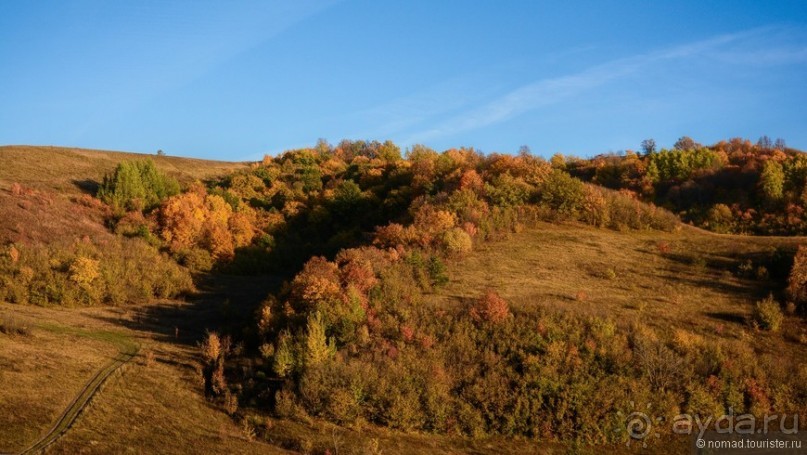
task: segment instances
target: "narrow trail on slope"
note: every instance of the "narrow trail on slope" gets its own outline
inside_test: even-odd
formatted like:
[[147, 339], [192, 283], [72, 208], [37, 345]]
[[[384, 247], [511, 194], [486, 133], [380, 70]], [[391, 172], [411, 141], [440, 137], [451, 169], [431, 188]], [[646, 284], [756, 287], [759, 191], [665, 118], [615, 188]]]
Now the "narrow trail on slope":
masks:
[[129, 362], [138, 354], [140, 347], [134, 344], [130, 344], [121, 349], [114, 359], [101, 368], [85, 385], [59, 417], [51, 428], [35, 442], [18, 453], [22, 455], [41, 453], [69, 430], [109, 376], [125, 364]]

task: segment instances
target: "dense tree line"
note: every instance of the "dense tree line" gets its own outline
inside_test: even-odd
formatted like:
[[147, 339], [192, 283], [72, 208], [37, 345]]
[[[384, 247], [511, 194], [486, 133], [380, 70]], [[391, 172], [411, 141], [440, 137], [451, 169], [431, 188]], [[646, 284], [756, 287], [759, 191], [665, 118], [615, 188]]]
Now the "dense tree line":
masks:
[[[231, 174], [213, 182], [193, 184], [181, 194], [175, 194], [175, 182], [154, 170], [151, 161], [123, 163], [104, 182], [97, 196], [115, 208], [114, 230], [127, 236], [139, 236], [164, 249], [191, 270], [205, 272], [215, 267], [233, 273], [294, 273], [313, 255], [333, 257], [343, 248], [367, 244], [375, 228], [392, 223], [413, 225], [421, 246], [442, 242], [447, 250], [468, 251], [473, 237], [486, 238], [494, 233], [493, 221], [530, 212], [533, 219], [576, 219], [596, 225], [617, 228], [670, 228], [675, 222], [674, 216], [632, 198], [585, 184], [542, 159], [523, 152], [516, 156], [500, 154], [484, 155], [472, 149], [453, 149], [440, 153], [423, 146], [415, 146], [404, 155], [393, 142], [344, 141], [334, 147], [322, 141], [316, 147], [289, 151], [254, 164], [247, 170]], [[435, 232], [446, 220], [430, 220], [432, 216], [449, 217], [451, 230]]]
[[655, 142], [649, 139], [642, 144], [643, 154], [628, 152], [618, 155], [603, 155], [584, 160], [556, 157], [554, 163], [580, 179], [618, 190], [629, 191], [642, 200], [655, 203], [680, 215], [683, 220], [717, 232], [781, 235], [802, 235], [807, 233], [805, 179], [807, 175], [807, 154], [787, 147], [782, 139], [772, 141], [765, 136], [755, 143], [737, 138], [706, 147], [684, 136], [671, 150], [656, 150]]

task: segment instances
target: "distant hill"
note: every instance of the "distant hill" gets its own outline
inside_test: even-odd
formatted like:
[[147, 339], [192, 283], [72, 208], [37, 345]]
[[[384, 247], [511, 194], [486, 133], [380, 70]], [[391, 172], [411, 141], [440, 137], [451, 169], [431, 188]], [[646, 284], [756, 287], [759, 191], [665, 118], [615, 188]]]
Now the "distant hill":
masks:
[[807, 153], [785, 146], [781, 139], [774, 143], [764, 137], [755, 144], [748, 140], [736, 138], [705, 147], [684, 136], [673, 149], [656, 151], [653, 146], [647, 146], [644, 153], [605, 154], [586, 159], [568, 158], [556, 155], [552, 160], [554, 166], [562, 168], [579, 179], [609, 188], [633, 194], [646, 202], [652, 202], [679, 215], [683, 221], [717, 232], [762, 235], [807, 235]]
[[206, 179], [247, 168], [247, 163], [228, 162], [121, 152], [45, 146], [13, 146], [0, 146], [0, 214], [0, 244], [11, 242], [42, 242], [83, 237], [100, 238], [111, 237], [111, 233], [105, 228], [101, 207], [88, 203], [89, 199], [82, 200], [82, 194], [93, 194], [104, 175], [114, 170], [118, 163], [128, 160], [151, 158], [159, 169], [185, 183], [198, 179]]
[[229, 162], [135, 153], [46, 146], [0, 146], [0, 190], [15, 182], [40, 189], [48, 188], [71, 194], [78, 194], [87, 183], [100, 182], [104, 175], [114, 170], [117, 164], [125, 160], [152, 158], [158, 168], [181, 181], [204, 179], [238, 170], [246, 167], [246, 163]]

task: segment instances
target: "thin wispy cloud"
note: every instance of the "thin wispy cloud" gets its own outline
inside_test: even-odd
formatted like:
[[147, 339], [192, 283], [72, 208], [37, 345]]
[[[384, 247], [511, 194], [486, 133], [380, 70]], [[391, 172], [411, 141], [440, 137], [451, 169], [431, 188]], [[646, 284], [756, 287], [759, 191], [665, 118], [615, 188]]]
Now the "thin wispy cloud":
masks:
[[788, 65], [807, 63], [807, 46], [802, 47], [790, 47], [775, 49], [765, 49], [745, 52], [737, 51], [716, 52], [709, 55], [717, 61], [726, 64], [757, 66]]
[[439, 137], [470, 130], [505, 121], [530, 110], [555, 104], [569, 97], [635, 71], [639, 66], [635, 63], [624, 62], [620, 64], [614, 63], [597, 67], [572, 75], [543, 80], [521, 87], [481, 107], [447, 120], [435, 128], [416, 133], [403, 142], [407, 143], [420, 142]]
[[[387, 103], [357, 112], [345, 119], [355, 125], [369, 125], [358, 128], [351, 134], [346, 135], [354, 138], [372, 137], [385, 138], [396, 133], [414, 127], [438, 115], [450, 115], [471, 104], [479, 102], [483, 99], [494, 94], [497, 88], [488, 82], [483, 80], [483, 76], [476, 74], [463, 74], [462, 76], [430, 86], [412, 94], [394, 99]], [[486, 87], [480, 90], [480, 86]]]
[[746, 49], [742, 46], [733, 46], [759, 37], [770, 29], [764, 28], [733, 34], [727, 34], [704, 40], [610, 61], [573, 74], [558, 77], [542, 79], [517, 88], [482, 105], [468, 109], [460, 114], [438, 122], [436, 126], [411, 133], [401, 142], [405, 144], [419, 143], [478, 129], [510, 120], [527, 112], [554, 105], [617, 80], [633, 76], [650, 67], [668, 61], [680, 60], [684, 61], [721, 52], [724, 58], [737, 62], [753, 60], [774, 64], [802, 62], [805, 58], [805, 48], [784, 48]]

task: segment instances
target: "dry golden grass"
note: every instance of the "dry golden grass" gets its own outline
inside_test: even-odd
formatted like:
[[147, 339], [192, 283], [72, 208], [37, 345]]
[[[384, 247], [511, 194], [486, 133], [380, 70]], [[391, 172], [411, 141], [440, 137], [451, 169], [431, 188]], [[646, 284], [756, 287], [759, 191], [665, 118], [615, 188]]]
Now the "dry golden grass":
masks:
[[[30, 337], [0, 335], [0, 420], [0, 451], [21, 450], [48, 429], [89, 378], [118, 352], [118, 341], [129, 340], [143, 345], [142, 355], [124, 366], [105, 383], [70, 431], [48, 450], [53, 453], [118, 453], [128, 451], [139, 453], [287, 453], [281, 449], [245, 439], [240, 427], [221, 410], [209, 404], [204, 398], [195, 368], [195, 345], [161, 340], [153, 332], [128, 329], [127, 325], [139, 324], [133, 311], [108, 309], [64, 310], [19, 306], [0, 303], [0, 316], [13, 314], [16, 320], [35, 326]], [[110, 333], [119, 334], [120, 338], [110, 337]]]
[[182, 356], [154, 348], [157, 352], [154, 363], [142, 361], [126, 365], [121, 373], [112, 377], [99, 397], [71, 431], [54, 446], [53, 453], [119, 453], [123, 452], [177, 454], [190, 453], [283, 453], [282, 450], [247, 441], [237, 425], [223, 410], [214, 407], [204, 400], [200, 384], [190, 365], [175, 364], [182, 361]]
[[633, 324], [643, 325], [674, 340], [683, 349], [697, 349], [705, 343], [721, 343], [736, 354], [757, 358], [759, 364], [769, 368], [800, 367], [807, 356], [807, 322], [800, 316], [786, 315], [781, 334], [754, 329], [750, 320], [755, 303], [772, 293], [780, 298], [785, 277], [757, 278], [753, 272], [742, 273], [743, 266], [749, 259], [755, 267], [770, 259], [777, 248], [791, 255], [804, 238], [718, 235], [688, 228], [676, 233], [644, 232], [617, 232], [590, 228], [585, 226], [542, 224], [536, 229], [511, 235], [508, 239], [479, 245], [474, 253], [462, 261], [449, 265], [451, 282], [432, 297], [441, 305], [456, 306], [478, 297], [488, 288], [495, 289], [516, 309], [522, 306], [540, 306], [550, 310], [608, 319], [623, 327]]
[[186, 183], [198, 179], [207, 179], [246, 167], [247, 163], [236, 163], [129, 153], [55, 147], [0, 146], [0, 245], [9, 242], [36, 243], [49, 243], [57, 239], [71, 240], [87, 236], [94, 240], [105, 240], [111, 236], [104, 226], [104, 208], [86, 194], [95, 190], [95, 186], [122, 161], [148, 157], [154, 160], [158, 168]]
[[121, 161], [148, 158], [152, 159], [159, 169], [185, 182], [195, 179], [203, 179], [225, 174], [246, 167], [246, 163], [239, 163], [122, 152], [103, 151], [73, 148], [36, 146], [0, 146], [0, 188], [7, 189], [14, 182], [38, 189], [49, 189], [64, 194], [80, 194], [82, 182], [100, 182], [104, 175], [114, 170]]
[[[0, 334], [0, 407], [2, 414], [0, 425], [0, 452], [21, 449], [48, 429], [82, 387], [104, 363], [108, 362], [118, 351], [114, 345], [98, 340], [59, 330], [59, 326], [38, 326], [43, 322], [36, 313], [16, 306], [2, 305], [0, 309], [0, 317], [11, 318], [31, 328], [30, 336]], [[59, 313], [54, 313], [52, 324], [60, 320]]]
[[297, 421], [266, 419], [270, 434], [268, 438], [271, 444], [287, 448], [296, 452], [323, 453], [327, 452], [343, 454], [362, 455], [376, 453], [404, 455], [431, 454], [440, 454], [444, 455], [465, 453], [478, 454], [515, 454], [558, 455], [568, 453], [567, 447], [562, 444], [542, 442], [538, 443], [527, 440], [501, 437], [472, 439], [431, 434], [406, 434], [372, 426], [359, 426], [348, 428], [339, 427], [327, 422], [312, 420], [306, 423]]
[[[12, 450], [32, 441], [54, 419], [90, 375], [115, 352], [114, 341], [75, 335], [117, 332], [143, 345], [143, 355], [109, 380], [71, 430], [49, 450], [56, 453], [281, 453], [300, 451], [342, 453], [371, 453], [376, 447], [386, 454], [445, 453], [567, 453], [568, 446], [505, 438], [473, 440], [456, 437], [421, 434], [404, 434], [369, 426], [338, 428], [321, 421], [300, 422], [259, 416], [254, 420], [269, 429], [267, 441], [249, 439], [242, 424], [205, 400], [196, 367], [198, 351], [193, 341], [202, 338], [204, 324], [193, 320], [220, 317], [221, 307], [211, 301], [204, 304], [165, 302], [129, 309], [97, 308], [63, 310], [0, 304], [0, 315], [9, 314], [34, 327], [31, 337], [0, 334], [0, 445], [1, 450]], [[767, 294], [775, 283], [737, 276], [741, 264], [749, 258], [758, 262], [778, 246], [791, 249], [803, 239], [719, 236], [688, 229], [675, 233], [605, 231], [578, 225], [544, 224], [496, 242], [479, 244], [474, 252], [449, 267], [451, 282], [431, 297], [444, 306], [458, 306], [478, 297], [490, 287], [509, 301], [513, 310], [526, 305], [539, 305], [548, 309], [608, 318], [621, 325], [637, 322], [669, 334], [677, 349], [690, 350], [717, 341], [728, 344], [737, 355], [756, 358], [767, 368], [785, 368], [807, 358], [807, 343], [800, 341], [806, 325], [796, 316], [787, 316], [781, 333], [756, 332], [745, 321], [755, 301]], [[583, 453], [623, 453], [626, 447], [584, 448]], [[648, 453], [668, 453], [671, 445], [654, 445]], [[232, 281], [226, 286], [242, 290], [246, 282]], [[178, 340], [173, 326], [183, 326]], [[162, 315], [154, 320], [142, 317], [148, 315]]]
[[522, 305], [540, 305], [550, 309], [608, 318], [618, 321], [639, 319], [660, 330], [682, 325], [690, 330], [711, 332], [719, 324], [746, 330], [739, 322], [750, 315], [754, 303], [776, 288], [776, 283], [738, 276], [738, 269], [745, 260], [760, 261], [778, 247], [792, 251], [802, 238], [723, 236], [687, 229], [677, 233], [645, 232], [618, 232], [577, 225], [559, 225], [543, 223], [538, 228], [512, 235], [506, 240], [479, 244], [474, 253], [449, 267], [450, 283], [435, 296], [447, 304], [463, 299], [477, 299], [487, 287], [495, 289], [515, 307]]

